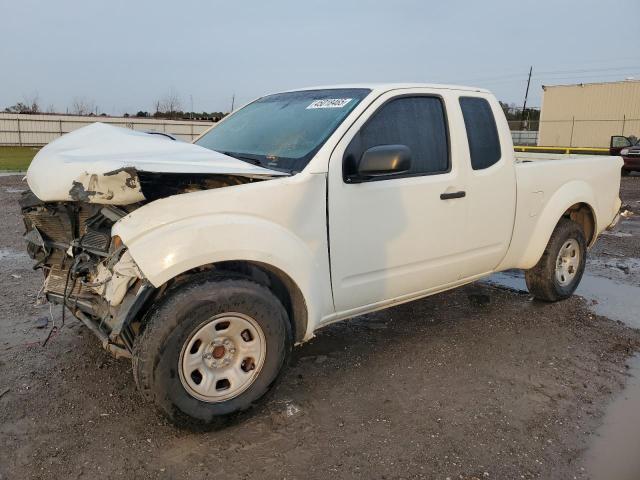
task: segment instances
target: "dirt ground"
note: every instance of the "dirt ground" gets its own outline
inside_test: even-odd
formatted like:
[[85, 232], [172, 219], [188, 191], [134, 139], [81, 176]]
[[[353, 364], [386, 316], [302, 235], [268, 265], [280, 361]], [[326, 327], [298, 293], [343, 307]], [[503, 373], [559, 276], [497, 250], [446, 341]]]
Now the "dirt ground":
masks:
[[[0, 479], [45, 478], [276, 478], [451, 479], [588, 478], [582, 458], [607, 406], [627, 381], [625, 363], [640, 347], [640, 332], [591, 312], [587, 301], [577, 297], [555, 304], [534, 303], [529, 296], [480, 283], [325, 328], [309, 343], [295, 349], [291, 367], [264, 407], [252, 412], [222, 431], [195, 433], [174, 429], [141, 400], [134, 386], [129, 361], [112, 359], [81, 324], [71, 318], [45, 348], [40, 345], [50, 329], [45, 324], [50, 307], [34, 305], [42, 274], [31, 270], [31, 260], [23, 253], [21, 220], [16, 200], [25, 186], [18, 177], [0, 177]], [[605, 276], [636, 278], [640, 246], [634, 223], [619, 235], [604, 235], [594, 252], [593, 267]], [[640, 177], [623, 178], [622, 198], [640, 217]], [[60, 307], [53, 314], [60, 321]]]

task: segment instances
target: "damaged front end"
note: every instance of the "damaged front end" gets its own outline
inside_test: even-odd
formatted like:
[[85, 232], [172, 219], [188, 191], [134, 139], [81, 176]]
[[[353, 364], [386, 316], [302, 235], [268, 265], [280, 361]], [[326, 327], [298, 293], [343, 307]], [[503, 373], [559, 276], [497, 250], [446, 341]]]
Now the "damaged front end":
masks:
[[49, 302], [65, 305], [74, 316], [80, 320], [99, 337], [104, 347], [116, 356], [130, 356], [137, 327], [135, 323], [143, 307], [152, 297], [156, 289], [145, 279], [127, 250], [116, 237], [111, 238], [111, 229], [114, 223], [140, 205], [129, 205], [122, 207], [81, 202], [42, 202], [29, 190], [22, 196], [21, 205], [26, 230], [25, 237], [28, 253], [36, 262], [34, 268], [43, 270], [44, 276], [42, 292]]
[[[120, 184], [113, 181], [120, 177], [113, 172], [89, 176], [73, 182], [69, 194], [71, 201], [42, 201], [30, 190], [23, 194], [21, 205], [26, 232], [24, 236], [29, 254], [35, 261], [34, 269], [42, 269], [44, 276], [42, 293], [49, 302], [63, 305], [97, 335], [106, 349], [116, 356], [130, 357], [134, 340], [140, 329], [141, 318], [148, 305], [161, 292], [146, 280], [127, 249], [117, 236], [112, 237], [112, 228], [118, 220], [149, 202], [179, 194], [239, 185], [261, 180], [233, 175], [146, 172], [128, 168]], [[128, 190], [137, 192], [137, 201], [131, 203], [131, 195]], [[105, 202], [115, 200], [126, 204], [113, 205]]]
[[105, 347], [117, 356], [130, 356], [143, 313], [160, 291], [146, 280], [126, 248], [117, 237], [112, 237], [112, 227], [123, 217], [150, 202], [175, 195], [259, 182], [289, 174], [265, 168], [200, 146], [141, 132], [96, 123], [60, 137], [40, 150], [31, 163], [26, 176], [30, 189], [21, 200], [28, 253], [44, 273], [43, 293], [50, 302], [64, 305], [99, 337]]

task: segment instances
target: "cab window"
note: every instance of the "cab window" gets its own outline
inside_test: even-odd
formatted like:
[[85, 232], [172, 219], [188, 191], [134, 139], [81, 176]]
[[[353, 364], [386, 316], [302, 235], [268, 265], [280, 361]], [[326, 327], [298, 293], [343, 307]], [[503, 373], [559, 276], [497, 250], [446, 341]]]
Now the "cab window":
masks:
[[490, 104], [486, 99], [477, 97], [461, 97], [459, 101], [461, 107], [465, 125], [470, 153], [471, 165], [474, 170], [479, 170], [487, 168], [493, 165], [499, 161], [501, 157], [501, 150], [499, 138], [494, 116]]
[[360, 130], [347, 148], [345, 155], [345, 178], [355, 170], [359, 158], [368, 148], [386, 145], [404, 145], [410, 149], [412, 161], [410, 170], [406, 174], [375, 178], [375, 180], [387, 179], [408, 176], [434, 174], [446, 172], [450, 170], [449, 145], [446, 115], [442, 99], [434, 96], [406, 96], [391, 100], [380, 107]]

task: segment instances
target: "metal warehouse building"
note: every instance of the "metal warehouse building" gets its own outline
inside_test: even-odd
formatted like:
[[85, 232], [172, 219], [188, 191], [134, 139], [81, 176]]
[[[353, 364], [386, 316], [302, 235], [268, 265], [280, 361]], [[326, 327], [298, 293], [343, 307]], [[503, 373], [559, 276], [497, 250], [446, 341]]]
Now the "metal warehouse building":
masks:
[[634, 135], [640, 138], [640, 80], [627, 80], [615, 82], [544, 86], [543, 91], [538, 146], [608, 147], [611, 135]]

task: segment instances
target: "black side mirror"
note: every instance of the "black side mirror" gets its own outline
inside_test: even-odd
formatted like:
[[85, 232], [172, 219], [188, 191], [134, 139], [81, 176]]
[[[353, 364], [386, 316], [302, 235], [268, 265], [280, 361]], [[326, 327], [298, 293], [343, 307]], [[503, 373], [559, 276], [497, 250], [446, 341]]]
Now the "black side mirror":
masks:
[[412, 158], [411, 150], [406, 145], [381, 145], [370, 148], [363, 153], [357, 166], [357, 178], [351, 177], [351, 181], [360, 181], [376, 177], [401, 174], [410, 170]]

